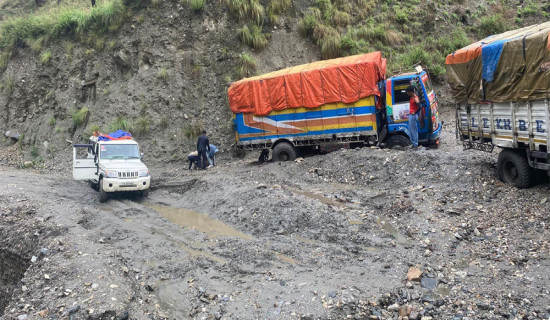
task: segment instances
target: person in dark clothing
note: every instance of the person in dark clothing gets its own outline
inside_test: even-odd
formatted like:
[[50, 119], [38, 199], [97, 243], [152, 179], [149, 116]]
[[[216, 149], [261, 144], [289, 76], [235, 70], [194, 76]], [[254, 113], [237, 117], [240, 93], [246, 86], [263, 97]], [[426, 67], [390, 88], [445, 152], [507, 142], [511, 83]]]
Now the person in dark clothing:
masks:
[[198, 164], [201, 169], [206, 169], [208, 161], [207, 154], [208, 151], [209, 153], [209, 145], [210, 145], [208, 137], [206, 135], [206, 131], [203, 130], [202, 135], [198, 137], [197, 145], [197, 149], [199, 157], [199, 159]]

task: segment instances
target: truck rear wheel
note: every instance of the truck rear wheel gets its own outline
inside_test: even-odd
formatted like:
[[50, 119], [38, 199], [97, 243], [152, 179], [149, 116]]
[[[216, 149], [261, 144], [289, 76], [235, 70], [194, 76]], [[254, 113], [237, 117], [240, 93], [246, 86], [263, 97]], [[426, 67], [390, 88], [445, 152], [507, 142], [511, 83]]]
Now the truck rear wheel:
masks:
[[102, 203], [107, 201], [108, 199], [108, 193], [104, 191], [103, 186], [103, 179], [100, 179], [99, 186], [99, 202]]
[[518, 152], [510, 149], [505, 149], [500, 152], [497, 164], [497, 168], [499, 177], [503, 182], [514, 185], [518, 188], [527, 188], [532, 186], [534, 180], [533, 171], [530, 167], [526, 157]]
[[407, 147], [412, 145], [412, 144], [409, 138], [399, 134], [395, 134], [391, 136], [386, 140], [386, 145], [388, 148], [401, 150]]
[[273, 150], [273, 154], [272, 155], [273, 161], [291, 161], [295, 160], [297, 156], [295, 148], [290, 144], [286, 142], [282, 142], [278, 144], [277, 144]]

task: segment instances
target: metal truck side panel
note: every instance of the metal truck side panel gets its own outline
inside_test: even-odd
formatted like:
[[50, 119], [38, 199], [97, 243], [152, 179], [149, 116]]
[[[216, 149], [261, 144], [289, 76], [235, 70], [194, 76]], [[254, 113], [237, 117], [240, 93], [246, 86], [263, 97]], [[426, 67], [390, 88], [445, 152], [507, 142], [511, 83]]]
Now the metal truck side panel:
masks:
[[295, 108], [272, 112], [266, 116], [256, 116], [252, 114], [237, 113], [235, 117], [236, 132], [238, 144], [248, 144], [266, 140], [273, 141], [282, 138], [286, 138], [290, 140], [313, 139], [329, 135], [344, 136], [375, 135], [377, 131], [376, 112], [374, 95], [350, 104], [339, 103], [323, 105], [317, 108]]
[[539, 151], [541, 145], [548, 146], [549, 137], [548, 126], [549, 112], [547, 100], [533, 100], [535, 101], [468, 105], [460, 103], [457, 114], [458, 120], [458, 128], [461, 134], [462, 138], [472, 141], [490, 141], [496, 146], [506, 148], [517, 148], [521, 146], [527, 147], [532, 151]]

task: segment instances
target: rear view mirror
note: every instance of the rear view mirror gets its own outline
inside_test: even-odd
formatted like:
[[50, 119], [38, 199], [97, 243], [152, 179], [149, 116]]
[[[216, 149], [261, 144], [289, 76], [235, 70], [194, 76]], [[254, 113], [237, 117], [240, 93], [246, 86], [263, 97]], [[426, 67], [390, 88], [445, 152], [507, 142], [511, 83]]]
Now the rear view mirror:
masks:
[[144, 153], [140, 153], [140, 157], [143, 161], [144, 157]]

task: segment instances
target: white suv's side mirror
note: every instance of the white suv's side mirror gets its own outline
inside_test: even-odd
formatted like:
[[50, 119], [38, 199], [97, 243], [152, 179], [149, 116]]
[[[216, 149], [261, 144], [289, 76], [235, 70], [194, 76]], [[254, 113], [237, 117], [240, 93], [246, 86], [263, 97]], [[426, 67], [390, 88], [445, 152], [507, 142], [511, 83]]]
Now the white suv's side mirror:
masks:
[[144, 157], [144, 153], [140, 153], [140, 157], [143, 161]]

